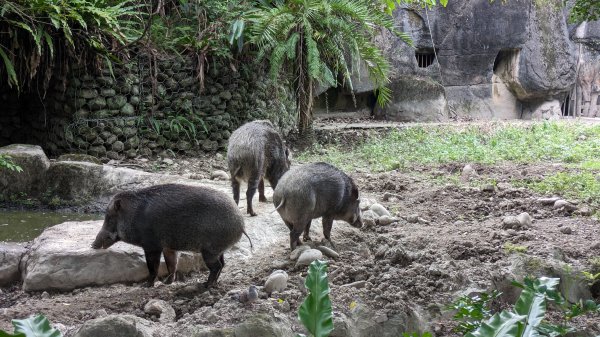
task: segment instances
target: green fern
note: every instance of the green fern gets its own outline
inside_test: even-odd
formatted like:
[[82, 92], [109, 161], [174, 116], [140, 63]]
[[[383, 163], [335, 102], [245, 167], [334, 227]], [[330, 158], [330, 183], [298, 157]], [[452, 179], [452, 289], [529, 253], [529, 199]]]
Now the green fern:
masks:
[[[259, 62], [267, 60], [270, 65], [269, 74], [275, 79], [282, 74], [290, 74], [295, 81], [300, 131], [310, 126], [312, 113], [312, 98], [314, 87], [317, 83], [327, 86], [353, 88], [352, 74], [360, 74], [360, 67], [365, 67], [372, 81], [377, 88], [378, 101], [382, 106], [391, 100], [391, 90], [387, 88], [391, 66], [389, 62], [373, 41], [382, 28], [391, 32], [410, 44], [409, 36], [396, 30], [393, 18], [382, 10], [378, 3], [367, 0], [308, 0], [306, 1], [261, 1], [256, 8], [245, 13], [244, 17], [240, 20], [246, 22], [246, 41], [258, 48], [257, 57]], [[239, 36], [239, 23], [232, 35]], [[230, 39], [231, 44], [235, 39]]]

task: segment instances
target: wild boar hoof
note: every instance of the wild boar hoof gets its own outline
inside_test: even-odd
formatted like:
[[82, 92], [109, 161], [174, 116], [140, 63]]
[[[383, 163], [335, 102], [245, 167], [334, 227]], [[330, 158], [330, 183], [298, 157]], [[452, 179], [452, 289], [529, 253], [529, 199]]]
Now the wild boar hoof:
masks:
[[259, 196], [259, 202], [266, 202], [268, 201], [266, 197], [264, 196]]
[[248, 211], [248, 214], [251, 216], [257, 216], [257, 213], [253, 211]]

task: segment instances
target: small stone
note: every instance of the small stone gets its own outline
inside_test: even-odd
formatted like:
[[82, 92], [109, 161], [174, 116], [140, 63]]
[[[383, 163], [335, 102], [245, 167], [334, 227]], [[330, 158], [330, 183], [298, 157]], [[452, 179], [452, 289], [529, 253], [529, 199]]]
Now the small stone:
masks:
[[223, 154], [219, 153], [218, 152], [215, 156], [217, 160], [223, 160], [224, 158]]
[[378, 220], [379, 224], [383, 226], [386, 226], [393, 223], [397, 221], [397, 219], [387, 215], [382, 215], [384, 216], [380, 216]]
[[532, 219], [530, 215], [526, 212], [523, 212], [516, 217], [522, 227], [531, 227], [532, 223]]
[[512, 188], [512, 185], [508, 183], [502, 182], [501, 182], [496, 185], [497, 189], [502, 191], [507, 190]]
[[590, 216], [592, 213], [591, 209], [589, 207], [585, 206], [582, 207], [577, 209], [577, 211], [575, 213], [582, 216]]
[[161, 160], [163, 161], [162, 162], [168, 165], [173, 165], [174, 163], [175, 162], [171, 159], [169, 158], [165, 158]]
[[343, 287], [351, 287], [361, 289], [359, 288], [364, 288], [366, 284], [366, 282], [365, 280], [362, 280], [358, 281], [342, 285], [340, 286]]
[[339, 253], [328, 247], [324, 246], [318, 246], [317, 249], [321, 251], [324, 255], [335, 259], [339, 257]]
[[369, 210], [371, 206], [376, 203], [373, 199], [367, 198], [361, 198], [360, 203], [360, 209], [363, 211]]
[[431, 223], [430, 221], [425, 219], [421, 217], [418, 217], [417, 220], [418, 223], [425, 225], [429, 225]]
[[384, 209], [386, 208], [380, 204], [376, 203], [370, 206], [370, 210], [374, 212], [377, 216], [381, 216], [385, 215], [389, 216], [391, 215], [388, 210]]
[[302, 253], [299, 257], [296, 263], [296, 267], [309, 265], [314, 261], [322, 258], [323, 257], [323, 253], [319, 250], [315, 249], [309, 249], [302, 252]]
[[163, 323], [167, 323], [174, 322], [176, 317], [175, 311], [166, 301], [157, 299], [150, 299], [144, 307], [144, 312], [148, 314], [153, 315], [159, 316], [159, 322]]
[[311, 247], [307, 245], [302, 245], [295, 248], [294, 251], [291, 252], [290, 257], [291, 260], [297, 260], [302, 253], [303, 252], [306, 250], [310, 249]]
[[517, 217], [515, 216], [507, 216], [503, 218], [502, 223], [502, 228], [505, 229], [516, 229], [521, 227], [521, 223]]
[[406, 217], [406, 221], [409, 223], [415, 223], [419, 222], [419, 218], [418, 214], [411, 214]]
[[574, 205], [565, 200], [560, 199], [556, 201], [555, 202], [553, 206], [554, 209], [558, 209], [562, 208], [567, 211], [573, 211], [577, 209], [578, 208]]
[[517, 231], [513, 229], [508, 229], [506, 232], [507, 236], [513, 236], [517, 235]]
[[465, 182], [470, 181], [472, 177], [477, 176], [477, 173], [475, 169], [469, 164], [468, 164], [464, 166], [461, 173], [461, 181]]
[[43, 299], [48, 299], [50, 296], [48, 292], [47, 291], [43, 291], [45, 292], [42, 292], [41, 297]]
[[226, 181], [230, 179], [228, 173], [222, 170], [217, 170], [211, 173], [211, 180], [221, 180]]
[[108, 315], [107, 311], [104, 309], [100, 309], [96, 311], [95, 311], [94, 315], [93, 313], [94, 318], [104, 317]]
[[282, 269], [287, 267], [289, 263], [287, 260], [281, 260], [277, 259], [279, 260], [273, 260], [271, 264], [273, 268], [278, 269]]
[[541, 198], [537, 199], [538, 202], [544, 205], [552, 205], [557, 201], [561, 199], [558, 197], [551, 197], [549, 198]]
[[389, 248], [390, 247], [386, 244], [384, 244], [376, 250], [375, 255], [376, 258], [380, 258], [379, 259], [384, 257]]
[[281, 270], [274, 270], [271, 274], [267, 279], [264, 286], [264, 290], [269, 294], [275, 291], [282, 291], [286, 289], [288, 280], [288, 275], [285, 271]]
[[379, 314], [375, 315], [374, 320], [377, 323], [383, 323], [387, 321], [388, 320], [388, 316], [384, 313]]
[[567, 226], [560, 228], [560, 232], [564, 234], [572, 234], [572, 229], [569, 227], [565, 227]]
[[600, 242], [598, 242], [594, 243], [591, 247], [592, 249], [596, 249], [596, 250], [600, 249]]
[[495, 190], [495, 186], [491, 184], [487, 184], [483, 186], [482, 185], [481, 190], [483, 192], [494, 192]]

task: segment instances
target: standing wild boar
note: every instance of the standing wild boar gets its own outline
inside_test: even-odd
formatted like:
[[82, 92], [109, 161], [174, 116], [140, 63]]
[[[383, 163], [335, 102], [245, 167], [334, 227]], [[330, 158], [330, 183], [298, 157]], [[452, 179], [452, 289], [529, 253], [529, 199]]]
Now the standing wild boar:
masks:
[[330, 237], [333, 220], [343, 220], [355, 227], [362, 228], [362, 223], [359, 205], [359, 195], [358, 188], [350, 177], [332, 165], [323, 162], [303, 165], [290, 169], [280, 180], [274, 192], [273, 203], [290, 231], [290, 243], [292, 251], [300, 243], [300, 234], [304, 231], [304, 240], [310, 240], [309, 233], [312, 219], [322, 217], [323, 233], [325, 238], [333, 245]]
[[258, 187], [260, 202], [267, 202], [264, 192], [264, 178], [268, 180], [272, 188], [275, 189], [281, 177], [290, 167], [289, 152], [284, 143], [282, 138], [269, 121], [254, 121], [245, 124], [233, 132], [229, 140], [227, 155], [228, 165], [230, 173], [234, 200], [238, 205], [240, 197], [240, 182], [246, 181], [248, 186], [246, 191], [247, 203], [247, 213], [252, 216], [256, 215], [252, 206], [252, 199]]
[[209, 287], [215, 284], [224, 265], [224, 252], [238, 241], [245, 232], [243, 216], [230, 197], [223, 193], [209, 188], [172, 184], [164, 184], [133, 191], [120, 192], [113, 197], [107, 208], [103, 226], [92, 245], [94, 249], [106, 249], [118, 241], [123, 241], [143, 248], [149, 272], [147, 286], [153, 286], [157, 276], [161, 253], [163, 253], [169, 275], [164, 283], [172, 283], [175, 279], [177, 264], [177, 251], [189, 251], [200, 252], [210, 272], [205, 287]]

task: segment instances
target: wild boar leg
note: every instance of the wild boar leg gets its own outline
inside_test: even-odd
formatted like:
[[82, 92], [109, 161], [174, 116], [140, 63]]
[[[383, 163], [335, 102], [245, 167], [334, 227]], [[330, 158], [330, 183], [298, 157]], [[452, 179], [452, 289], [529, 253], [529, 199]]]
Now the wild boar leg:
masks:
[[252, 204], [252, 200], [255, 193], [259, 184], [259, 179], [261, 179], [257, 176], [255, 177], [251, 177], [248, 181], [248, 188], [246, 193], [247, 201], [247, 213], [251, 215], [252, 216], [256, 216], [257, 214], [253, 211]]
[[290, 246], [292, 251], [296, 248], [298, 244], [301, 244], [300, 238], [300, 234], [301, 236], [303, 230], [302, 229], [298, 229], [294, 227], [290, 230]]
[[331, 240], [331, 233], [333, 222], [333, 217], [329, 217], [323, 216], [322, 219], [323, 233], [325, 238], [331, 245], [335, 250], [335, 246]]
[[144, 252], [149, 273], [146, 285], [148, 287], [153, 287], [158, 274], [158, 271], [160, 263], [161, 250], [150, 250], [144, 249]]
[[267, 199], [265, 195], [264, 178], [265, 177], [261, 178], [258, 186], [259, 196], [259, 202], [267, 202]]
[[236, 205], [239, 204], [240, 194], [240, 184], [236, 177], [232, 176], [231, 178], [231, 182], [233, 193], [233, 197], [236, 204]]
[[310, 229], [312, 221], [309, 221], [307, 225], [305, 226], [304, 231], [303, 240], [306, 241], [311, 241], [310, 234]]
[[202, 250], [202, 256], [204, 261], [206, 265], [209, 270], [209, 274], [208, 279], [204, 284], [205, 288], [213, 287], [216, 283], [223, 267], [221, 256], [210, 252], [206, 250]]
[[177, 252], [168, 248], [164, 248], [163, 250], [163, 254], [167, 268], [168, 272], [168, 275], [164, 283], [166, 284], [170, 284], [174, 281], [176, 280], [176, 275], [178, 259], [177, 258]]

